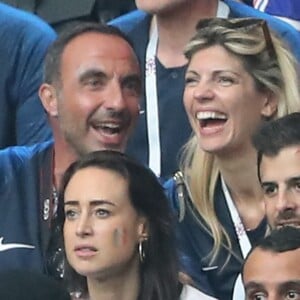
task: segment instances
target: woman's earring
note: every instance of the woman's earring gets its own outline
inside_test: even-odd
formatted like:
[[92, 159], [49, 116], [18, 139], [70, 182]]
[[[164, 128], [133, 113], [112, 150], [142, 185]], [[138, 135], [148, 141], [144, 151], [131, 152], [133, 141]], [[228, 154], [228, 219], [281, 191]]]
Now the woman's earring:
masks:
[[144, 242], [147, 240], [145, 239], [146, 240], [141, 240], [140, 239], [138, 248], [140, 261], [142, 263], [145, 261], [146, 255], [145, 256]]

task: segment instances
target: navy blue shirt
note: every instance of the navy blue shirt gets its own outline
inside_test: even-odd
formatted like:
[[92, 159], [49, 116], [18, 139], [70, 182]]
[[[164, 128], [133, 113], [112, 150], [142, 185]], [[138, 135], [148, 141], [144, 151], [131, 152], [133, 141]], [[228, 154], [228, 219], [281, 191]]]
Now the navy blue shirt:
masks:
[[[203, 292], [218, 299], [225, 300], [231, 300], [233, 293], [235, 281], [241, 271], [243, 263], [243, 259], [238, 240], [221, 185], [221, 180], [218, 180], [215, 191], [214, 204], [217, 218], [227, 232], [233, 248], [229, 250], [223, 245], [220, 250], [215, 261], [210, 265], [211, 254], [213, 247], [213, 240], [211, 232], [206, 223], [197, 211], [194, 205], [186, 195], [183, 203], [178, 200], [175, 181], [172, 179], [165, 183], [165, 188], [172, 207], [178, 219], [179, 213], [183, 208], [185, 212], [183, 219], [177, 222], [176, 232], [177, 236], [177, 243], [180, 255], [181, 270], [192, 278], [196, 287]], [[266, 234], [267, 226], [266, 219], [263, 219], [260, 225], [255, 229], [247, 232], [248, 237], [252, 246]]]
[[1, 67], [0, 78], [0, 148], [15, 145], [28, 145], [47, 140], [51, 137], [51, 130], [48, 124], [46, 115], [38, 95], [38, 91], [43, 77], [42, 73], [44, 57], [48, 47], [56, 37], [54, 31], [45, 23], [33, 15], [0, 3], [0, 63]]

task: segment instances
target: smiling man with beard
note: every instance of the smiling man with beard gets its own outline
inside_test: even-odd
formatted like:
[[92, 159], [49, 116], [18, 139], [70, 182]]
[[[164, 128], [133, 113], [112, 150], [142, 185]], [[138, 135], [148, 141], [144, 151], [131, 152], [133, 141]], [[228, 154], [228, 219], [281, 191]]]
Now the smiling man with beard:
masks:
[[58, 200], [57, 192], [62, 174], [73, 161], [86, 153], [97, 150], [108, 149], [123, 151], [130, 133], [133, 128], [139, 112], [139, 101], [141, 80], [138, 62], [130, 43], [122, 33], [113, 27], [90, 23], [79, 23], [61, 34], [49, 50], [45, 60], [44, 81], [40, 88], [40, 97], [53, 131], [54, 141], [38, 144], [32, 147], [14, 147], [0, 152], [0, 167], [1, 171], [0, 184], [0, 270], [11, 268], [21, 268], [32, 269], [55, 276], [63, 276], [60, 273], [62, 260], [60, 254], [59, 240], [60, 234], [55, 231], [56, 211]]
[[300, 227], [300, 113], [293, 113], [279, 119], [264, 124], [255, 134], [253, 140], [255, 146], [258, 152], [258, 174], [264, 193], [265, 206], [268, 222], [272, 229], [282, 227], [286, 225]]

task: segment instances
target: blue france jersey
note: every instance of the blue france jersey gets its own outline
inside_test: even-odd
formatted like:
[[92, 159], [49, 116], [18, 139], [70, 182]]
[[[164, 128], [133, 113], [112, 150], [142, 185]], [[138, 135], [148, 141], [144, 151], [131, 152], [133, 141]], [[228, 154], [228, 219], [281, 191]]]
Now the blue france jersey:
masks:
[[287, 22], [293, 26], [299, 31], [300, 31], [300, 1], [298, 0], [284, 0], [286, 1], [278, 0], [253, 0], [253, 6], [257, 9], [261, 11], [265, 12], [271, 15], [278, 17]]

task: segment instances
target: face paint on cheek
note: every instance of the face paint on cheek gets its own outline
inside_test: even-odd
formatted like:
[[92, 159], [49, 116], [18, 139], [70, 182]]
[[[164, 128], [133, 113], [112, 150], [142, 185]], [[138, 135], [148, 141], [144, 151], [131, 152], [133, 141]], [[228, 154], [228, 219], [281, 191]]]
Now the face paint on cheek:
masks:
[[113, 238], [114, 244], [117, 248], [118, 247], [126, 245], [127, 241], [127, 236], [126, 229], [120, 228], [116, 228], [113, 233]]

